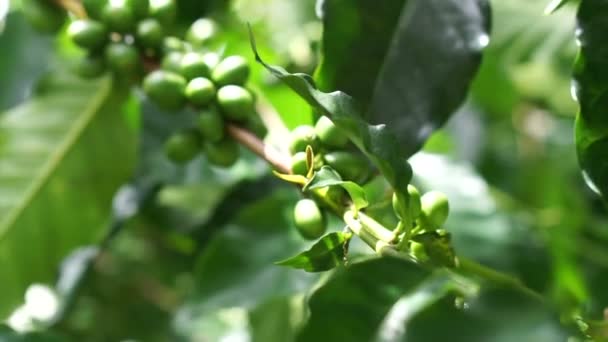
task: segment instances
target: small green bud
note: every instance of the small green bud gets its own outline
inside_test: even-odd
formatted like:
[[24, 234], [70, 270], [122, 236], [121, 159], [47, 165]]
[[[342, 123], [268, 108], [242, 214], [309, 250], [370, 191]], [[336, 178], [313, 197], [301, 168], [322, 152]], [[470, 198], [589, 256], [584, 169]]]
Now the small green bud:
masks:
[[233, 165], [238, 159], [239, 155], [239, 151], [238, 146], [233, 140], [229, 139], [224, 139], [216, 143], [205, 143], [204, 147], [204, 151], [207, 157], [207, 160], [212, 164], [222, 167], [229, 167]]
[[447, 219], [449, 214], [449, 204], [447, 196], [441, 192], [437, 191], [431, 191], [424, 194], [421, 199], [421, 222], [426, 228], [437, 229], [443, 225]]
[[191, 103], [197, 106], [205, 106], [209, 104], [215, 97], [216, 93], [216, 89], [213, 83], [208, 79], [204, 77], [198, 77], [191, 80], [188, 84], [185, 92], [186, 96]]
[[134, 13], [125, 1], [109, 1], [103, 9], [102, 16], [103, 21], [111, 32], [126, 33], [132, 31], [135, 26], [136, 19]]
[[218, 28], [217, 24], [212, 19], [202, 18], [195, 21], [190, 27], [186, 34], [186, 40], [196, 47], [202, 47], [204, 44], [206, 42], [212, 38], [217, 34]]
[[163, 41], [164, 35], [162, 26], [156, 19], [148, 18], [138, 23], [136, 31], [136, 37], [138, 44], [144, 47], [148, 48], [155, 49], [161, 46]]
[[320, 238], [326, 232], [326, 220], [321, 210], [316, 203], [316, 202], [310, 199], [301, 199], [296, 204], [294, 208], [294, 222], [298, 231], [304, 238], [312, 240]]
[[241, 56], [230, 56], [223, 59], [213, 70], [211, 78], [217, 85], [226, 85], [230, 84], [239, 85], [243, 85], [248, 79], [250, 72], [249, 64], [246, 59]]
[[361, 181], [368, 175], [368, 162], [358, 154], [352, 152], [342, 151], [336, 151], [325, 154], [324, 157], [325, 162], [341, 175], [344, 180]]
[[193, 79], [197, 77], [209, 77], [210, 71], [204, 59], [202, 54], [195, 52], [187, 52], [183, 57], [180, 66], [180, 72], [185, 78], [189, 80]]
[[110, 68], [114, 71], [118, 73], [132, 74], [139, 70], [140, 64], [140, 57], [138, 51], [133, 46], [122, 43], [111, 43], [106, 46], [105, 55], [106, 60]]
[[67, 33], [70, 38], [79, 46], [86, 49], [95, 49], [104, 45], [107, 41], [108, 33], [105, 27], [102, 23], [95, 21], [86, 19], [74, 20], [69, 26]]
[[326, 116], [321, 116], [317, 122], [315, 126], [315, 130], [318, 137], [322, 144], [328, 147], [335, 148], [344, 148], [348, 144], [349, 140], [347, 136]]
[[228, 85], [220, 88], [217, 93], [217, 101], [222, 113], [229, 119], [238, 121], [247, 119], [250, 116], [255, 112], [253, 97], [249, 91], [239, 86], [233, 85]]
[[313, 151], [317, 151], [319, 143], [315, 131], [314, 127], [307, 125], [300, 125], [294, 129], [291, 133], [291, 141], [289, 147], [290, 152], [293, 154], [306, 150], [306, 146], [310, 145], [313, 149]]
[[147, 75], [143, 82], [143, 88], [145, 93], [161, 108], [168, 110], [177, 110], [181, 109], [185, 102], [185, 94], [186, 80], [180, 75], [169, 71], [157, 70]]
[[174, 134], [165, 142], [165, 153], [170, 160], [176, 163], [183, 164], [193, 159], [200, 152], [201, 146], [200, 138], [196, 132], [189, 131]]
[[224, 137], [224, 131], [225, 129], [223, 117], [220, 114], [215, 108], [212, 107], [208, 109], [201, 112], [198, 117], [198, 127], [204, 139], [208, 141], [213, 143], [221, 141]]
[[293, 174], [304, 175], [306, 175], [308, 170], [307, 165], [306, 157], [306, 153], [304, 152], [297, 152], [292, 156], [291, 161], [291, 170]]

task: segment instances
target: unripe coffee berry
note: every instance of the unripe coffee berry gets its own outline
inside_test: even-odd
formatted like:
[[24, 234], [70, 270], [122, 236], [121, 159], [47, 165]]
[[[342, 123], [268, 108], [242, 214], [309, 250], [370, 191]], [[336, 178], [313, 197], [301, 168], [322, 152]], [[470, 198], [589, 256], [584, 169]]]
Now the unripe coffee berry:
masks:
[[232, 85], [228, 85], [220, 88], [217, 93], [217, 102], [222, 113], [227, 119], [240, 121], [244, 120], [251, 116], [255, 112], [254, 105], [254, 99], [250, 92], [246, 89], [239, 86]]
[[318, 140], [315, 131], [314, 127], [307, 125], [300, 125], [294, 129], [291, 133], [291, 139], [289, 147], [290, 152], [293, 154], [301, 151], [305, 151], [307, 145], [309, 145], [316, 151], [318, 147]]
[[297, 152], [292, 156], [291, 161], [291, 170], [293, 174], [304, 175], [306, 175], [308, 171], [307, 162], [307, 157], [305, 152]]
[[186, 101], [185, 94], [186, 80], [180, 75], [169, 71], [157, 70], [148, 75], [143, 82], [143, 88], [146, 94], [161, 108], [168, 110], [180, 110]]
[[200, 112], [198, 119], [198, 127], [204, 139], [208, 141], [214, 143], [223, 140], [225, 127], [223, 118], [220, 114], [213, 106], [207, 109]]
[[229, 56], [220, 61], [220, 62], [213, 70], [211, 77], [214, 82], [219, 85], [226, 85], [230, 84], [239, 85], [243, 85], [247, 80], [250, 73], [250, 69], [247, 60], [241, 56], [235, 56]]
[[157, 19], [161, 24], [165, 25], [169, 25], [173, 23], [176, 17], [177, 13], [177, 8], [176, 4], [174, 0], [150, 0], [150, 4], [149, 13], [150, 17]]
[[136, 31], [136, 39], [138, 44], [146, 48], [150, 48], [154, 49], [159, 48], [162, 44], [164, 36], [163, 29], [161, 25], [156, 19], [148, 18], [138, 23]]
[[[418, 189], [414, 186], [409, 183], [407, 188], [409, 199], [407, 205], [410, 217], [413, 219], [417, 218], [420, 214], [421, 208], [421, 197]], [[392, 201], [393, 208], [396, 215], [399, 219], [403, 219], [400, 214], [399, 206], [396, 194], [393, 194]]]
[[140, 62], [140, 57], [138, 51], [133, 46], [123, 43], [111, 43], [105, 47], [105, 56], [107, 63], [110, 67], [110, 68], [118, 73], [122, 73], [131, 74], [139, 70]]
[[74, 20], [69, 26], [67, 33], [74, 42], [74, 43], [83, 48], [88, 49], [95, 49], [103, 46], [107, 42], [108, 33], [104, 25], [100, 22], [86, 19]]
[[210, 71], [208, 65], [206, 64], [202, 54], [195, 52], [188, 52], [184, 54], [180, 65], [180, 72], [186, 79], [190, 80], [199, 77], [209, 77]]
[[366, 160], [357, 154], [345, 151], [336, 151], [325, 154], [324, 157], [325, 162], [341, 175], [344, 180], [360, 181], [367, 176], [368, 168], [368, 164]]
[[165, 142], [165, 153], [170, 160], [176, 163], [182, 164], [191, 160], [200, 152], [201, 146], [200, 137], [194, 132], [188, 131], [174, 134]]
[[228, 167], [233, 165], [238, 159], [239, 151], [237, 143], [230, 139], [224, 139], [216, 143], [211, 143], [209, 142], [204, 144], [204, 151], [207, 157], [207, 160], [212, 164], [222, 167]]
[[103, 9], [102, 16], [103, 21], [111, 32], [115, 32], [124, 33], [132, 31], [135, 26], [136, 19], [134, 13], [124, 0], [122, 1], [108, 1], [108, 2]]
[[202, 18], [195, 21], [190, 27], [186, 34], [186, 40], [196, 47], [201, 47], [217, 33], [218, 29], [217, 24], [212, 19]]
[[21, 0], [21, 9], [25, 18], [32, 27], [37, 30], [44, 33], [55, 33], [62, 27], [67, 15], [65, 11], [53, 2], [44, 0]]
[[421, 198], [421, 223], [427, 227], [425, 228], [438, 229], [445, 223], [449, 214], [449, 204], [447, 196], [441, 192], [437, 191], [431, 191], [424, 194]]
[[346, 146], [348, 142], [348, 138], [329, 118], [325, 116], [321, 116], [318, 120], [315, 126], [315, 130], [318, 137], [322, 144], [328, 147], [335, 148], [342, 148]]
[[294, 222], [298, 231], [304, 238], [312, 240], [320, 238], [326, 232], [326, 220], [321, 210], [316, 203], [316, 202], [310, 199], [301, 199], [296, 204], [294, 208]]
[[208, 105], [215, 97], [216, 93], [216, 89], [213, 83], [208, 79], [204, 77], [197, 77], [188, 82], [185, 92], [187, 98], [192, 104], [200, 107]]

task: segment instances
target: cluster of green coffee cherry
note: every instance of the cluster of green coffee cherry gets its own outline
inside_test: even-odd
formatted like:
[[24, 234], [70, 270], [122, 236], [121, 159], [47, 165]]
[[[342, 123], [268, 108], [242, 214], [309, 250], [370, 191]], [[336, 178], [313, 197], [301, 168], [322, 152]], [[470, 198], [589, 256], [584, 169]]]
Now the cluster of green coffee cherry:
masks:
[[[295, 128], [291, 133], [291, 138], [289, 149], [292, 155], [291, 168], [293, 174], [306, 175], [308, 171], [306, 148], [310, 146], [314, 152], [313, 169], [317, 170], [325, 165], [329, 166], [339, 174], [342, 179], [359, 183], [365, 182], [370, 175], [368, 162], [351, 145], [347, 136], [326, 116], [321, 116], [314, 126], [308, 125], [302, 125]], [[306, 198], [297, 202], [294, 208], [294, 222], [301, 235], [308, 239], [317, 239], [326, 232], [326, 221], [324, 212], [314, 200]], [[327, 195], [340, 201], [339, 197], [345, 196], [341, 188], [333, 186], [328, 189], [331, 193]]]
[[230, 56], [223, 58], [206, 48], [206, 44], [217, 33], [217, 25], [210, 19], [201, 18], [194, 22], [187, 31], [183, 40], [174, 36], [169, 36], [166, 31], [176, 16], [176, 4], [171, 0], [84, 0], [83, 3], [89, 18], [75, 20], [69, 25], [68, 33], [75, 44], [86, 50], [86, 55], [79, 64], [77, 70], [83, 77], [97, 77], [109, 69], [116, 77], [136, 82], [143, 78], [142, 87], [148, 98], [164, 111], [176, 112], [186, 108], [197, 111], [197, 123], [194, 127], [175, 133], [166, 141], [165, 152], [169, 159], [176, 163], [184, 163], [193, 159], [202, 151], [213, 165], [228, 167], [237, 161], [239, 154], [238, 144], [226, 137], [226, 121], [247, 125], [255, 114], [254, 97], [244, 86], [251, 72], [247, 60], [240, 56]]

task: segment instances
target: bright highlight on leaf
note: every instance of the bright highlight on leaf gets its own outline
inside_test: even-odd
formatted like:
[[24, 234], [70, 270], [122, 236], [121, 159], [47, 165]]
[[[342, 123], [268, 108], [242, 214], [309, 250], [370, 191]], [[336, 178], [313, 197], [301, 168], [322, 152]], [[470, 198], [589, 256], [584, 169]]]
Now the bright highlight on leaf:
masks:
[[348, 193], [352, 201], [356, 211], [367, 207], [369, 204], [366, 198], [365, 192], [361, 186], [351, 181], [343, 181], [338, 173], [328, 166], [323, 166], [320, 170], [315, 173], [312, 179], [307, 182], [303, 189], [303, 191], [325, 188], [331, 186], [339, 186], [345, 189]]

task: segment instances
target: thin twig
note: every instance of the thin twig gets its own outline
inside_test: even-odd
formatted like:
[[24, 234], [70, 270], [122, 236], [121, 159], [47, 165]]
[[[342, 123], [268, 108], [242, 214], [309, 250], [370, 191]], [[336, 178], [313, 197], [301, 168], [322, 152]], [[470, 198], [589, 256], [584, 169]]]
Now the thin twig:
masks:
[[290, 158], [285, 154], [280, 152], [273, 147], [264, 143], [261, 139], [251, 132], [246, 129], [233, 124], [227, 124], [227, 131], [230, 136], [242, 145], [247, 148], [266, 161], [281, 173], [290, 174], [291, 172]]

